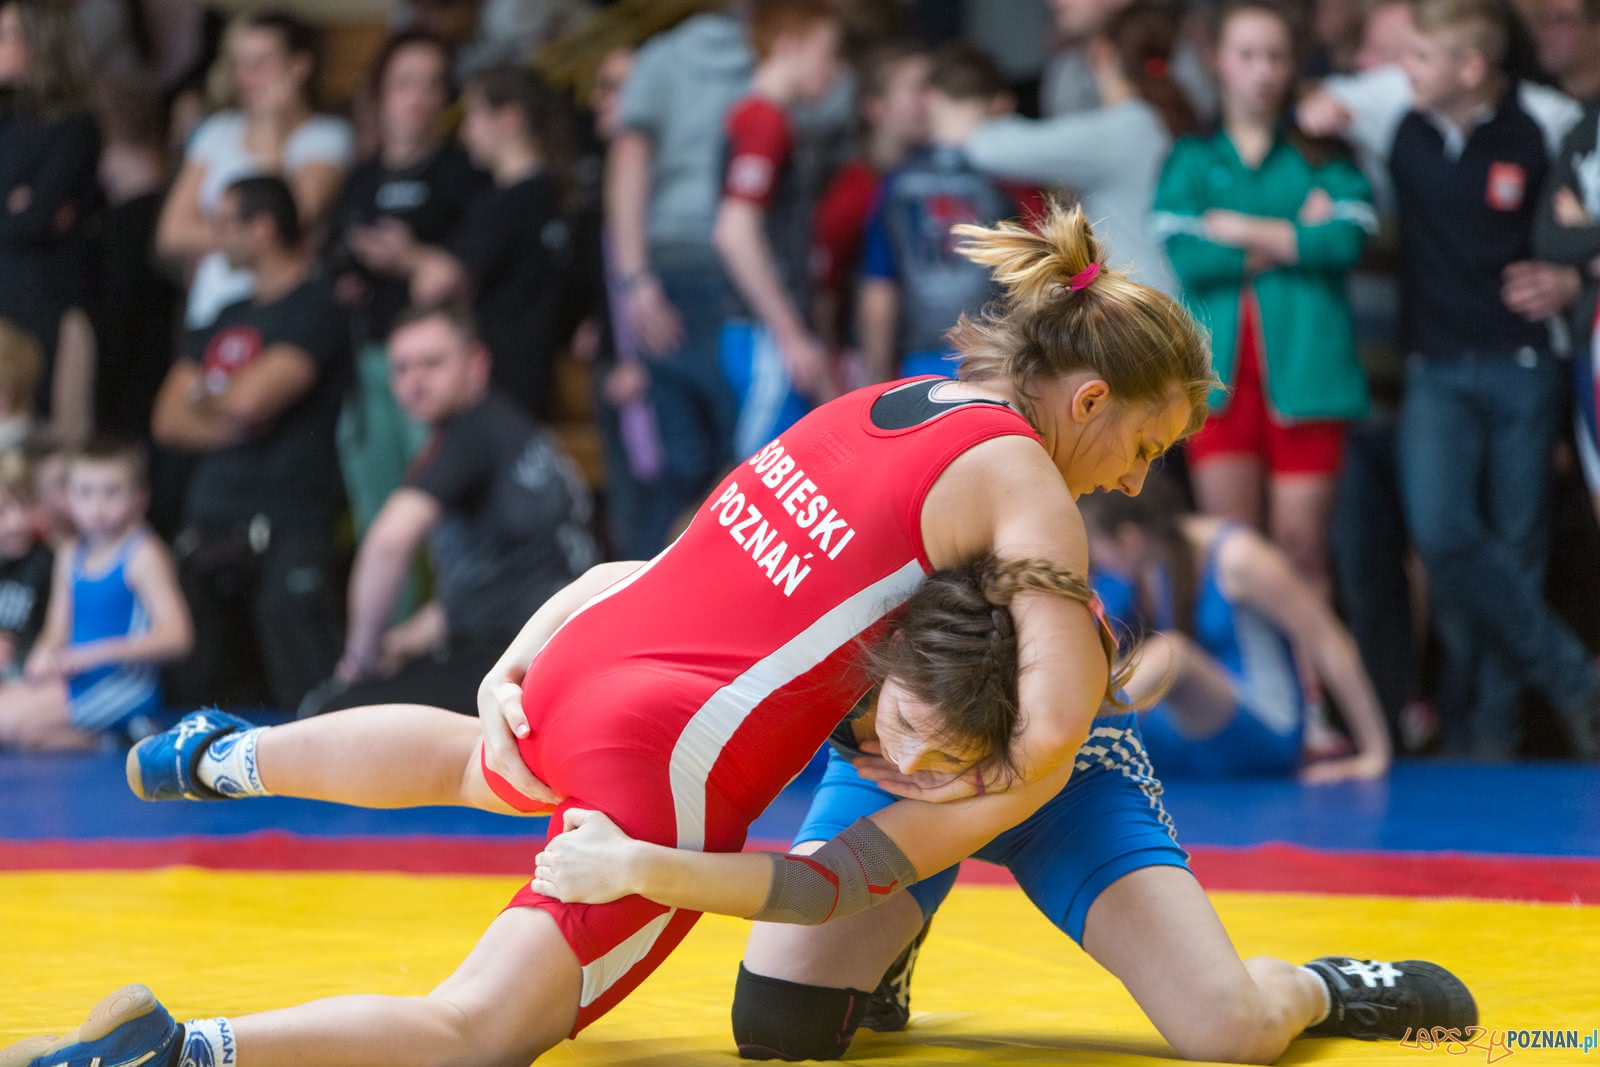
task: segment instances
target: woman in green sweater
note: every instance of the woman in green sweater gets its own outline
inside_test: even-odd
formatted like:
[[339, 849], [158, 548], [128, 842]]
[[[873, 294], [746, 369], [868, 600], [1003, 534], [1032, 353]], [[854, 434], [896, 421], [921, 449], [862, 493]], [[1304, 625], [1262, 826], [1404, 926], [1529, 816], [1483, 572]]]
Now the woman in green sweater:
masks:
[[1357, 168], [1329, 145], [1308, 139], [1293, 127], [1288, 108], [1296, 62], [1295, 33], [1288, 16], [1273, 0], [1231, 0], [1221, 11], [1216, 30], [1216, 66], [1222, 102], [1220, 127], [1211, 133], [1183, 138], [1174, 146], [1158, 185], [1153, 220], [1190, 304], [1212, 331], [1213, 365], [1226, 388], [1212, 394], [1212, 419], [1187, 445], [1200, 510], [1266, 529], [1308, 582], [1327, 595], [1327, 526], [1347, 423], [1367, 412], [1366, 383], [1357, 359], [1345, 280], [1375, 222], [1368, 185]]

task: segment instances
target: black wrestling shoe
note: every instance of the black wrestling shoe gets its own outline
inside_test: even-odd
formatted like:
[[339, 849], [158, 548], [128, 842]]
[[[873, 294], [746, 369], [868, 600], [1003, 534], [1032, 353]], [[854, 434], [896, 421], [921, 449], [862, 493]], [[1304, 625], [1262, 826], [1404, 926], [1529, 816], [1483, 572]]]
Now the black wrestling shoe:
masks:
[[931, 926], [931, 918], [926, 920], [915, 938], [888, 969], [877, 987], [868, 997], [860, 1026], [880, 1033], [901, 1031], [908, 1025], [910, 1014], [910, 986], [913, 970], [921, 948]]
[[1307, 1036], [1339, 1036], [1367, 1040], [1400, 1040], [1410, 1031], [1442, 1027], [1463, 1033], [1478, 1022], [1477, 1006], [1469, 990], [1457, 977], [1436, 964], [1412, 960], [1392, 962], [1325, 956], [1305, 965], [1324, 980], [1329, 990], [1331, 1009], [1326, 1019], [1304, 1031]]

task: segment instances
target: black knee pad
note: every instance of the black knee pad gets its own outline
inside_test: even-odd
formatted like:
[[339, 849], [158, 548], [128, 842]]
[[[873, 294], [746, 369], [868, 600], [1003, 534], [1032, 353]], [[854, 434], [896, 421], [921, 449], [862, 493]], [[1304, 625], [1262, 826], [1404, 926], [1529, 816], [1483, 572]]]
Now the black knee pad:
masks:
[[734, 1035], [741, 1058], [760, 1060], [831, 1060], [840, 1058], [848, 1048], [861, 1020], [868, 995], [865, 991], [809, 985], [754, 974], [740, 964], [731, 1016]]

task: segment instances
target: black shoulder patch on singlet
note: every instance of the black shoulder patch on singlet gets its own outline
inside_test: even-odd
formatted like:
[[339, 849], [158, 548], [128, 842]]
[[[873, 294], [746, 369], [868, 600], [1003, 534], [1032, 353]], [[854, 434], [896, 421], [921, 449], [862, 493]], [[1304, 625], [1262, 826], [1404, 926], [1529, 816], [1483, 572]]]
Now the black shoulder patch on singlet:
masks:
[[878, 429], [889, 431], [905, 430], [924, 424], [957, 410], [975, 406], [997, 407], [1014, 411], [1011, 405], [1003, 401], [984, 398], [958, 398], [946, 401], [934, 399], [932, 394], [937, 386], [950, 383], [950, 379], [941, 378], [911, 382], [882, 394], [873, 404], [870, 410], [871, 423]]

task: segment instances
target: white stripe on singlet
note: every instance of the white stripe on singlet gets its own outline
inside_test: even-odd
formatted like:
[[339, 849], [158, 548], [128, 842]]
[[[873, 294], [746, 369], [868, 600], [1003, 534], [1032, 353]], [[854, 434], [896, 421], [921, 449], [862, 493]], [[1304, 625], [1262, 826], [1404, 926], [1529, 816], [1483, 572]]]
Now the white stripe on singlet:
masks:
[[909, 597], [926, 575], [915, 558], [879, 581], [861, 590], [817, 619], [813, 624], [712, 695], [686, 725], [675, 744], [669, 769], [678, 827], [677, 848], [699, 850], [704, 848], [707, 782], [712, 768], [725, 745], [754, 709], [779, 690], [811, 670]]
[[580, 995], [580, 1007], [587, 1007], [619, 981], [650, 952], [657, 940], [676, 914], [676, 909], [672, 909], [650, 921], [603, 956], [582, 967], [582, 983]]
[[[706, 793], [709, 776], [724, 747], [748, 716], [774, 693], [811, 670], [907, 599], [925, 577], [921, 564], [914, 558], [886, 577], [861, 590], [816, 620], [805, 630], [713, 694], [684, 727], [670, 757], [669, 772], [677, 823], [677, 848], [703, 850], [706, 831]], [[676, 911], [671, 911], [657, 918], [608, 953], [583, 967], [582, 1007], [594, 1002], [648, 954]]]
[[551, 636], [545, 643], [547, 645], [576, 618], [594, 606], [610, 598], [630, 586], [641, 578], [655, 566], [677, 542], [677, 538], [654, 557], [644, 563], [630, 574], [595, 594], [578, 607], [552, 631]]
[[75, 728], [90, 732], [107, 729], [116, 725], [140, 707], [153, 699], [157, 692], [158, 681], [156, 671], [146, 665], [128, 665], [97, 682], [88, 689], [70, 700], [70, 721]]
[[1265, 727], [1287, 738], [1299, 728], [1303, 713], [1301, 684], [1295, 662], [1281, 630], [1257, 613], [1241, 605], [1234, 605], [1235, 637], [1241, 652], [1241, 676], [1236, 682], [1236, 697]]

